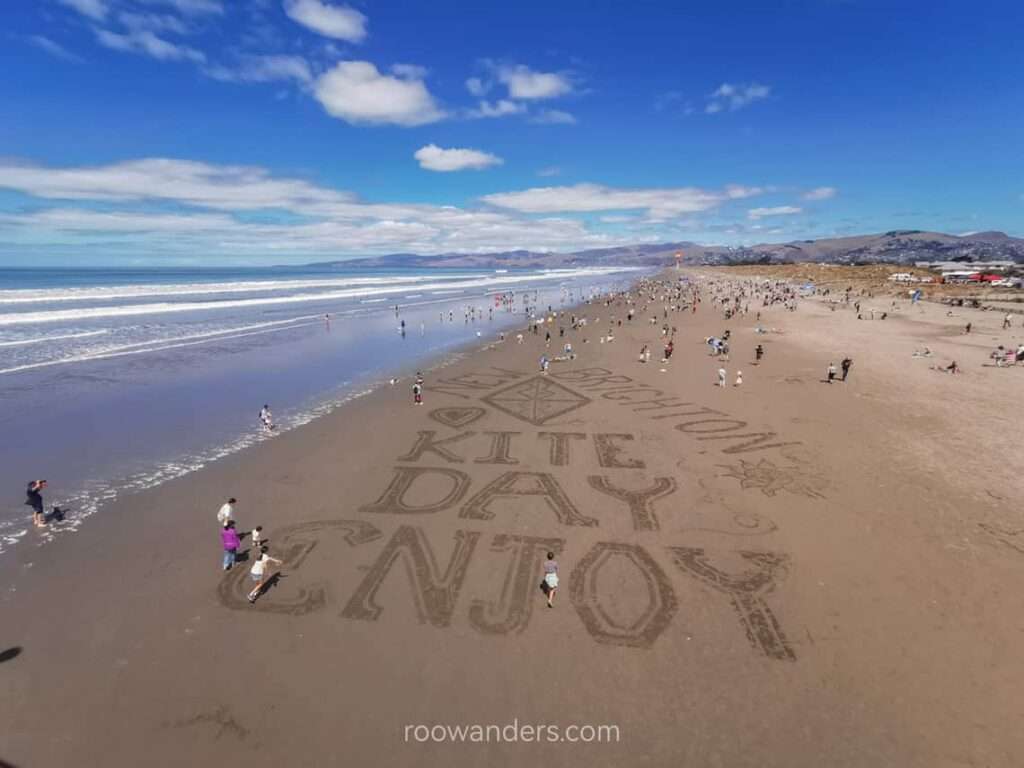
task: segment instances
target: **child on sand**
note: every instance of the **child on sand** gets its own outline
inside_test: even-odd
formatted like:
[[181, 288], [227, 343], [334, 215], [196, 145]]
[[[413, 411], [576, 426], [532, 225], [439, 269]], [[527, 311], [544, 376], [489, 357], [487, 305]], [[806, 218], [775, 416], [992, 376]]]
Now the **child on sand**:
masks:
[[742, 371], [738, 370], [734, 386], [738, 387], [742, 385]]
[[553, 608], [553, 599], [559, 583], [558, 576], [558, 565], [554, 558], [554, 552], [548, 552], [546, 560], [543, 565], [545, 590], [547, 597], [547, 603], [549, 608]]
[[422, 405], [422, 386], [419, 382], [415, 382], [413, 388], [414, 404], [418, 405]]
[[833, 383], [836, 375], [836, 367], [834, 362], [830, 362], [827, 371], [827, 383]]
[[262, 531], [263, 531], [262, 526], [256, 526], [251, 533], [251, 540], [253, 547], [260, 548], [265, 540]]
[[267, 580], [267, 566], [272, 563], [279, 566], [283, 564], [281, 560], [269, 556], [267, 547], [261, 547], [260, 552], [250, 571], [252, 581], [257, 583], [248, 596], [249, 603], [254, 603], [259, 596], [266, 584]]
[[724, 388], [725, 386], [727, 371], [723, 368], [718, 369], [718, 377], [717, 386]]
[[221, 527], [225, 526], [228, 522], [232, 520], [234, 515], [234, 507], [237, 501], [234, 497], [230, 497], [219, 509], [217, 515], [217, 520]]

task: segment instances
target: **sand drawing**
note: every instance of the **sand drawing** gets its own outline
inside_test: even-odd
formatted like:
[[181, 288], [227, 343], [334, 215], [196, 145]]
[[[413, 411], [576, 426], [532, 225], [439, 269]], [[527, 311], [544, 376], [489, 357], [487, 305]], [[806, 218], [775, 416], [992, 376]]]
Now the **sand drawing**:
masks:
[[533, 605], [537, 602], [537, 586], [542, 563], [548, 551], [561, 554], [565, 542], [561, 539], [503, 534], [494, 535], [490, 551], [497, 553], [510, 552], [510, 558], [498, 600], [474, 599], [470, 605], [469, 616], [470, 625], [483, 634], [502, 635], [522, 632], [529, 622]]
[[448, 407], [431, 410], [428, 414], [428, 417], [444, 425], [456, 429], [460, 429], [478, 420], [486, 415], [486, 410], [478, 407]]
[[772, 590], [779, 577], [784, 575], [788, 566], [788, 556], [776, 553], [740, 550], [737, 554], [745, 561], [754, 566], [755, 570], [737, 574], [728, 573], [710, 564], [709, 557], [703, 548], [685, 547], [668, 547], [673, 559], [681, 570], [695, 577], [715, 590], [728, 595], [750, 642], [770, 658], [795, 662], [796, 656], [775, 616], [763, 597]]
[[494, 518], [495, 513], [491, 507], [494, 502], [503, 499], [520, 501], [529, 497], [535, 497], [541, 499], [549, 510], [554, 513], [559, 523], [563, 525], [598, 526], [598, 520], [582, 515], [573, 504], [553, 476], [547, 473], [511, 471], [501, 475], [472, 496], [460, 510], [459, 516], [466, 519], [489, 520]]
[[[569, 581], [570, 600], [590, 635], [600, 643], [638, 648], [650, 648], [669, 625], [677, 609], [676, 597], [664, 572], [643, 547], [633, 544], [609, 542], [599, 542], [576, 564]], [[606, 609], [604, 601], [609, 594], [598, 589], [599, 573], [614, 559], [623, 559], [635, 568], [641, 576], [646, 589], [646, 604], [641, 614], [631, 621], [625, 621]]]
[[419, 621], [444, 628], [450, 624], [459, 593], [463, 584], [470, 559], [481, 533], [458, 530], [454, 532], [454, 546], [448, 564], [443, 573], [439, 569], [434, 553], [421, 529], [403, 525], [396, 530], [342, 611], [340, 616], [350, 619], [377, 621], [383, 609], [375, 600], [376, 593], [396, 563], [401, 560], [411, 589]]
[[[462, 471], [449, 468], [395, 467], [393, 478], [385, 490], [375, 502], [360, 507], [358, 511], [364, 513], [403, 514], [432, 514], [448, 508], [461, 500], [470, 486], [470, 477]], [[411, 504], [405, 499], [416, 481], [431, 475], [443, 477], [451, 481], [451, 487], [441, 499], [416, 505]]]
[[677, 487], [674, 479], [670, 477], [655, 477], [653, 485], [642, 489], [629, 489], [616, 486], [608, 476], [588, 476], [588, 484], [596, 490], [626, 503], [631, 514], [634, 530], [654, 531], [660, 528], [659, 522], [653, 508], [653, 502], [674, 493]]
[[[354, 547], [377, 540], [382, 536], [380, 530], [370, 523], [360, 520], [322, 520], [295, 524], [275, 530], [271, 535], [275, 543], [275, 548], [289, 573], [297, 573], [307, 558], [318, 545], [323, 534], [330, 532], [342, 532], [344, 542]], [[219, 602], [227, 608], [246, 611], [295, 615], [305, 615], [319, 610], [326, 605], [326, 585], [319, 583], [300, 585], [294, 598], [287, 599], [278, 596], [273, 588], [266, 592], [261, 600], [254, 604], [248, 602], [247, 595], [250, 588], [248, 568], [240, 563], [225, 574], [218, 586], [217, 593]]]
[[591, 402], [589, 398], [585, 397], [546, 377], [536, 376], [527, 380], [516, 383], [482, 398], [483, 401], [520, 420], [539, 426], [557, 417], [582, 407]]
[[738, 479], [742, 488], [760, 490], [765, 496], [774, 497], [780, 490], [814, 499], [826, 498], [816, 487], [817, 483], [813, 480], [799, 477], [806, 472], [799, 467], [781, 467], [766, 459], [755, 462], [741, 459], [738, 464], [716, 466], [730, 470], [718, 476]]
[[548, 439], [550, 443], [549, 461], [552, 466], [567, 466], [570, 461], [570, 441], [575, 440], [582, 440], [586, 438], [586, 433], [570, 432], [538, 432], [538, 438], [543, 439]]

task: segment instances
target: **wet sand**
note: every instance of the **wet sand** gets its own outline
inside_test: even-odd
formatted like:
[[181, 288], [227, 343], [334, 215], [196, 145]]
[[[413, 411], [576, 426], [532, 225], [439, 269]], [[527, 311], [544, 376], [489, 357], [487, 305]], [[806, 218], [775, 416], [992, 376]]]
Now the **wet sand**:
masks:
[[[902, 308], [884, 321], [857, 321], [854, 312], [804, 300], [797, 312], [767, 309], [761, 324], [783, 332], [755, 335], [755, 312], [727, 321], [705, 301], [697, 312], [668, 315], [678, 330], [672, 362], [660, 365], [661, 333], [645, 313], [615, 329], [614, 343], [598, 344], [612, 314], [625, 319], [625, 308], [590, 305], [586, 330], [566, 333], [579, 356], [538, 375], [544, 333], [489, 346], [427, 376], [424, 406], [413, 406], [409, 378], [194, 474], [120, 501], [75, 534], [41, 548], [21, 547], [1, 565], [0, 648], [21, 647], [21, 653], [0, 664], [0, 759], [16, 766], [269, 765], [522, 766], [1013, 766], [1024, 748], [1020, 695], [1024, 526], [1014, 505], [1024, 486], [1018, 410], [1024, 369], [983, 366], [992, 345], [1020, 342], [1022, 329], [999, 330], [1001, 316], [929, 305]], [[222, 574], [216, 510], [227, 496], [237, 496], [240, 531], [262, 524], [274, 556], [285, 559], [281, 578], [254, 606], [247, 603], [248, 563]], [[517, 742], [419, 743], [407, 726], [508, 725], [520, 725]], [[523, 726], [614, 725], [610, 743], [526, 742]], [[708, 355], [704, 337], [733, 331], [726, 388], [714, 387], [719, 361]], [[556, 550], [562, 584], [549, 610], [539, 589], [543, 553]], [[822, 384], [826, 365], [848, 354], [855, 361], [847, 384]], [[960, 377], [929, 370], [951, 358], [962, 364]], [[645, 342], [655, 351], [650, 364], [636, 361]], [[761, 365], [751, 364], [759, 341], [767, 350]], [[910, 356], [927, 343], [933, 359]]]

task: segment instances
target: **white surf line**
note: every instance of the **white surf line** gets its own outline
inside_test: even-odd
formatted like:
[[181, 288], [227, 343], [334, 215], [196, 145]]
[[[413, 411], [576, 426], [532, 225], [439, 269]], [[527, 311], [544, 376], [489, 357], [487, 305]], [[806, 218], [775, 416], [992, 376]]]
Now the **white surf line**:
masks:
[[[320, 324], [320, 316], [306, 316], [287, 321], [280, 321], [250, 326], [240, 329], [233, 329], [162, 340], [154, 340], [116, 347], [110, 350], [93, 354], [76, 355], [49, 361], [28, 364], [0, 370], [0, 375], [77, 362], [85, 362], [123, 356], [148, 353], [218, 341], [287, 330]], [[313, 317], [317, 317], [316, 323], [308, 320]], [[178, 343], [188, 339], [199, 340]], [[261, 328], [262, 330], [249, 331], [254, 328]], [[240, 330], [247, 330], [243, 333], [234, 333]], [[144, 349], [135, 349], [138, 347], [149, 347]], [[267, 328], [267, 326], [285, 326]], [[300, 320], [307, 321], [296, 324]]]
[[0, 342], [0, 347], [7, 347], [27, 345], [51, 341], [79, 338], [89, 337], [106, 334], [109, 330], [98, 330], [86, 332], [42, 337], [15, 341]]
[[[298, 303], [354, 298], [362, 296], [401, 293], [409, 288], [403, 285], [392, 285], [382, 287], [349, 289], [340, 291], [286, 296], [243, 299], [207, 302], [153, 303], [147, 304], [98, 307], [69, 310], [57, 310], [0, 314], [0, 326], [33, 323], [67, 321], [108, 317], [124, 317], [154, 314], [161, 314]], [[527, 283], [565, 277], [548, 273], [499, 278], [484, 277], [467, 282], [456, 291], [445, 291], [454, 293], [476, 288], [484, 289], [496, 285]], [[428, 283], [419, 286], [421, 290], [441, 293], [446, 288], [455, 288], [450, 283], [441, 282], [432, 284]], [[591, 276], [589, 272], [584, 271], [583, 277]]]
[[180, 296], [232, 293], [261, 292], [315, 288], [329, 288], [382, 285], [414, 284], [434, 280], [462, 280], [484, 277], [484, 275], [412, 275], [408, 276], [392, 276], [329, 278], [318, 280], [292, 280], [240, 281], [220, 283], [171, 284], [154, 286], [138, 285], [106, 289], [99, 287], [87, 289], [22, 289], [0, 290], [0, 304], [13, 304], [63, 302], [142, 298], [158, 296], [170, 298]]

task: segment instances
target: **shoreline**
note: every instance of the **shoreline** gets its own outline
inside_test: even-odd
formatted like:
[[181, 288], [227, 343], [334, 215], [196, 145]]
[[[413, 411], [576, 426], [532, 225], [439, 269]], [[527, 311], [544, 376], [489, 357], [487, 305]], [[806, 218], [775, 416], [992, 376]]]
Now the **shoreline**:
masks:
[[[1021, 681], [1012, 664], [1017, 609], [1024, 606], [1008, 581], [1021, 565], [1011, 532], [1011, 498], [980, 500], [992, 478], [1018, 471], [1014, 461], [995, 467], [982, 427], [961, 430], [956, 443], [995, 474], [959, 473], [953, 457], [924, 450], [947, 416], [945, 399], [971, 403], [998, 373], [981, 367], [955, 379], [908, 366], [902, 351], [922, 336], [942, 334], [942, 321], [862, 323], [813, 301], [767, 314], [784, 333], [757, 336], [753, 314], [727, 322], [704, 301], [696, 314], [669, 314], [679, 331], [670, 364], [636, 362], [641, 343], [660, 348], [660, 329], [643, 314], [615, 329], [615, 342], [599, 344], [608, 316], [625, 310], [589, 304], [588, 345], [571, 336], [578, 358], [537, 372], [544, 336], [478, 348], [427, 377], [424, 406], [416, 408], [407, 389], [382, 387], [325, 417], [115, 505], [76, 535], [0, 568], [11, 586], [0, 605], [19, 658], [0, 667], [13, 692], [0, 710], [10, 728], [0, 739], [0, 757], [19, 765], [182, 764], [377, 764], [385, 753], [392, 765], [519, 765], [539, 757], [556, 766], [650, 764], [793, 766], [933, 765], [968, 759], [1006, 767], [1022, 745], [1012, 705]], [[622, 743], [579, 745], [416, 745], [401, 739], [404, 724], [512, 722], [617, 724]], [[247, 563], [222, 576], [214, 514], [228, 495], [237, 496], [239, 528], [264, 525], [273, 555], [285, 560], [281, 582], [252, 606], [244, 603]], [[731, 376], [742, 366], [743, 387], [718, 388], [703, 337], [733, 329]], [[536, 588], [544, 550], [556, 551], [563, 581], [551, 611]], [[846, 385], [819, 384], [828, 355], [853, 349], [854, 373]], [[998, 729], [999, 740], [971, 739], [976, 721]], [[760, 366], [748, 358], [758, 341], [768, 348]], [[970, 405], [979, 418], [1002, 401]], [[964, 341], [932, 341], [941, 354]]]

